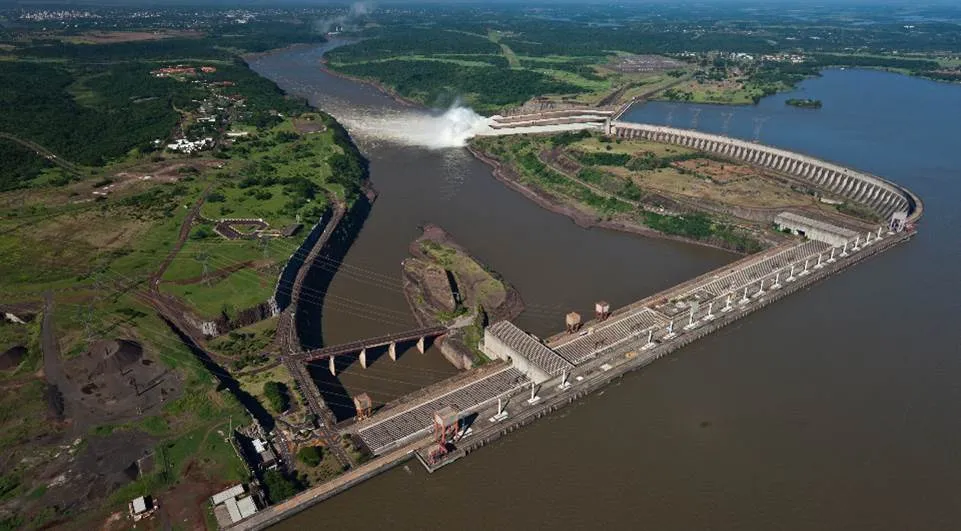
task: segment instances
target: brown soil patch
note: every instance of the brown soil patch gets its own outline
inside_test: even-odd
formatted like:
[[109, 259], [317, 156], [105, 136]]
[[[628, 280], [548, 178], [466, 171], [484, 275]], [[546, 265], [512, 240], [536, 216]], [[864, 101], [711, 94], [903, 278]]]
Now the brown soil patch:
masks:
[[296, 131], [301, 134], [321, 132], [326, 131], [327, 127], [320, 120], [300, 119], [293, 119], [293, 125]]
[[110, 195], [126, 189], [139, 183], [146, 186], [152, 183], [166, 183], [177, 182], [186, 174], [205, 171], [214, 168], [219, 168], [224, 165], [224, 161], [217, 159], [203, 159], [201, 160], [172, 160], [135, 166], [119, 172], [111, 176], [112, 183], [94, 190]]
[[164, 492], [158, 494], [160, 527], [166, 529], [175, 528], [201, 531], [206, 530], [204, 507], [211, 495], [231, 486], [222, 482], [214, 481], [203, 472], [196, 462], [190, 461], [184, 471], [183, 476], [177, 485]]
[[755, 171], [749, 166], [728, 162], [721, 162], [705, 158], [699, 158], [675, 162], [673, 164], [675, 167], [687, 170], [708, 177], [714, 181], [724, 183], [730, 182], [745, 177], [755, 175]]

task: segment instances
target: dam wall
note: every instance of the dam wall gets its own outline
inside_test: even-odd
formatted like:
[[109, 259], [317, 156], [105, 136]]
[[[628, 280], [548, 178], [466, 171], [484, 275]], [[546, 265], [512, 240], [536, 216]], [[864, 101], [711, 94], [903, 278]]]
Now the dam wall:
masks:
[[627, 139], [640, 139], [676, 145], [737, 160], [787, 174], [807, 182], [821, 190], [869, 208], [885, 220], [889, 220], [894, 213], [905, 212], [909, 222], [916, 221], [921, 215], [923, 207], [920, 199], [906, 189], [879, 177], [804, 155], [747, 141], [691, 130], [655, 125], [612, 121], [607, 124], [607, 133], [611, 136]]

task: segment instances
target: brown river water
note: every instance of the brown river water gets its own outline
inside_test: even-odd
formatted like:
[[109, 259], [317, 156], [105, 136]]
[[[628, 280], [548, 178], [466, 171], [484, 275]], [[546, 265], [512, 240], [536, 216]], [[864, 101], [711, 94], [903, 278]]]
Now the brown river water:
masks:
[[[649, 104], [630, 110], [625, 119], [688, 127], [695, 119], [700, 130], [726, 133], [803, 152], [891, 178], [919, 193], [927, 207], [918, 238], [743, 319], [564, 411], [525, 428], [432, 475], [410, 462], [281, 523], [276, 529], [503, 529], [849, 529], [866, 530], [961, 529], [961, 275], [961, 214], [961, 87], [879, 72], [836, 70], [750, 108]], [[569, 309], [589, 315], [597, 299], [620, 306], [736, 259], [731, 253], [686, 244], [579, 227], [565, 217], [546, 211], [494, 180], [490, 169], [459, 148], [436, 150], [394, 144], [364, 135], [363, 120], [404, 108], [371, 87], [326, 74], [318, 66], [323, 47], [291, 49], [252, 60], [251, 66], [290, 93], [305, 97], [346, 124], [370, 162], [372, 182], [380, 195], [328, 287], [322, 309], [299, 316], [306, 344], [332, 344], [416, 327], [400, 288], [400, 263], [423, 223], [437, 223], [518, 289], [528, 308], [516, 323], [540, 336], [558, 331]], [[323, 369], [314, 372], [333, 407], [346, 416], [351, 393], [366, 391], [380, 404], [456, 372], [434, 348], [424, 356], [412, 350], [395, 362], [383, 355], [366, 370], [353, 363], [334, 379]], [[817, 97], [825, 106], [815, 111], [784, 106], [788, 97]]]

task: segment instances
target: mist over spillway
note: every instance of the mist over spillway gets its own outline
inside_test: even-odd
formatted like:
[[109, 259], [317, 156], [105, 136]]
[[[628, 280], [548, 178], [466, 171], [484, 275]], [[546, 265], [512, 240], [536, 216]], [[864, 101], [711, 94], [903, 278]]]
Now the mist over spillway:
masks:
[[359, 115], [345, 116], [344, 120], [350, 129], [370, 138], [395, 142], [400, 144], [435, 149], [464, 147], [469, 139], [479, 134], [489, 133], [491, 119], [478, 114], [471, 109], [461, 105], [455, 105], [443, 112], [420, 110], [402, 110], [386, 111], [381, 114], [366, 113]]

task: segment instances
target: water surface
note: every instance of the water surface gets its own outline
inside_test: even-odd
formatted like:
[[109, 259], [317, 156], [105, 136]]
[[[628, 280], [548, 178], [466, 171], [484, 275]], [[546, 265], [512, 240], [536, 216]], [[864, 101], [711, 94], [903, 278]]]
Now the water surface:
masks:
[[[961, 316], [961, 213], [961, 87], [875, 71], [837, 70], [802, 83], [797, 91], [768, 98], [755, 107], [649, 104], [630, 110], [627, 119], [689, 127], [698, 107], [697, 128], [753, 139], [779, 146], [885, 176], [914, 190], [926, 203], [919, 235], [911, 242], [741, 320], [571, 408], [524, 429], [430, 476], [413, 461], [278, 525], [279, 530], [331, 525], [341, 529], [598, 529], [721, 530], [824, 529], [863, 530], [958, 529], [961, 524], [961, 459], [961, 335], [956, 324]], [[592, 301], [604, 297], [619, 306], [731, 260], [730, 254], [683, 244], [578, 228], [565, 218], [545, 211], [494, 181], [488, 168], [457, 151], [430, 152], [362, 141], [380, 198], [329, 293], [392, 312], [388, 323], [328, 308], [321, 324], [327, 341], [348, 340], [403, 326], [404, 297], [372, 279], [399, 278], [399, 263], [420, 222], [437, 222], [518, 287], [530, 309], [518, 322], [538, 334], [557, 330], [567, 309], [589, 312]], [[253, 68], [341, 118], [395, 105], [374, 90], [323, 74], [315, 67], [320, 51], [299, 49], [258, 59]], [[395, 368], [387, 360], [382, 377], [407, 382], [443, 369], [443, 363]], [[825, 102], [819, 111], [784, 106], [788, 97], [813, 97]], [[369, 383], [359, 375], [347, 387]], [[438, 360], [438, 355], [405, 359]]]

